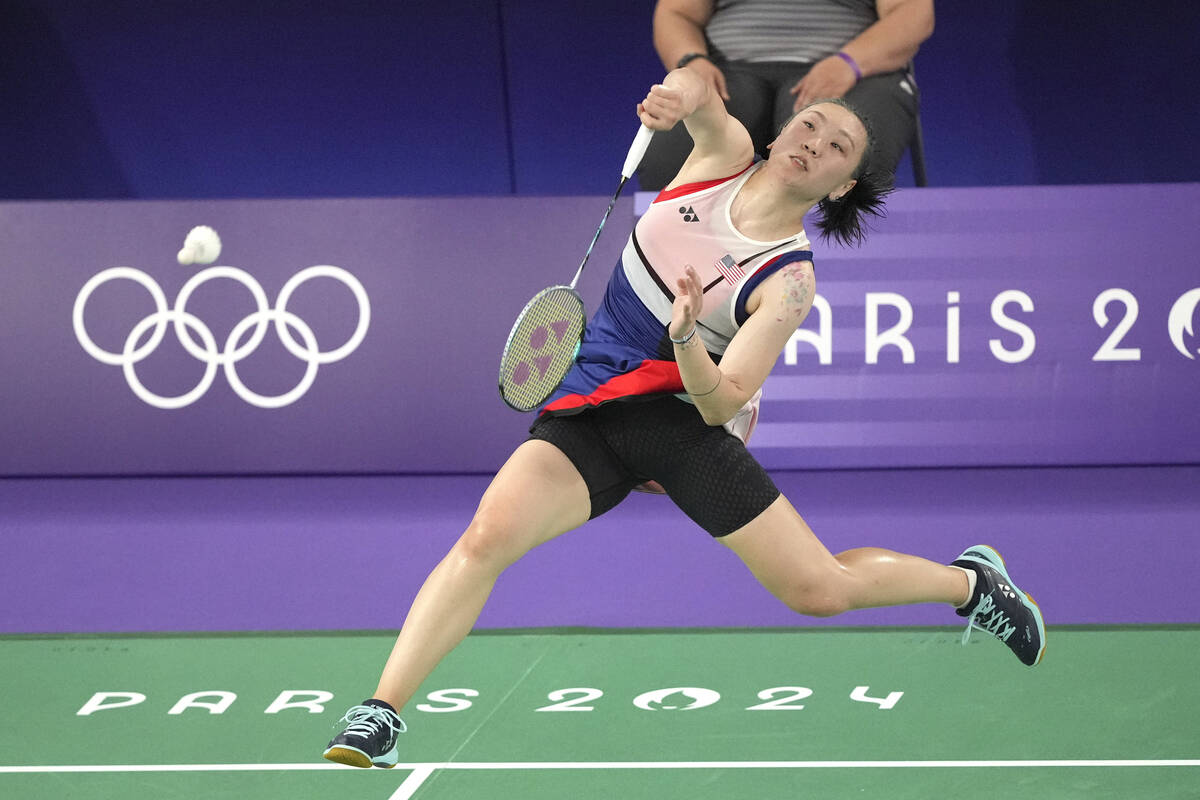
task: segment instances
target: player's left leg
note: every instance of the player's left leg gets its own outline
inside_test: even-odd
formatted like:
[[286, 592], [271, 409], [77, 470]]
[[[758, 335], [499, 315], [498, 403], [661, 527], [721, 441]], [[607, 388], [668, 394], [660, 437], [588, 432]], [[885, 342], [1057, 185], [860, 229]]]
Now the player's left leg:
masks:
[[816, 536], [785, 496], [781, 495], [764, 512], [739, 530], [718, 539], [736, 553], [764, 586], [794, 610], [810, 616], [830, 616], [854, 609], [931, 602], [939, 602], [959, 606], [968, 600], [968, 575], [962, 570], [917, 557], [878, 548], [857, 548], [834, 556]]
[[959, 614], [968, 617], [968, 635], [972, 627], [991, 633], [1005, 643], [1023, 663], [1032, 666], [1039, 663], [1045, 647], [1044, 623], [1036, 603], [1013, 585], [997, 552], [982, 545], [967, 549], [950, 567], [918, 557], [878, 548], [859, 548], [832, 555], [783, 495], [749, 523], [719, 540], [735, 552], [765, 587], [798, 613], [814, 616], [830, 616], [854, 609], [930, 602], [947, 603], [959, 609]]
[[671, 398], [637, 407], [638, 416], [624, 424], [636, 433], [622, 449], [641, 472], [659, 481], [673, 500], [698, 525], [737, 553], [763, 585], [794, 610], [813, 616], [831, 616], [851, 609], [925, 602], [942, 602], [958, 606], [969, 600], [967, 572], [912, 556], [871, 548], [848, 551], [836, 557], [829, 552], [738, 438], [719, 427], [706, 425], [693, 406]]

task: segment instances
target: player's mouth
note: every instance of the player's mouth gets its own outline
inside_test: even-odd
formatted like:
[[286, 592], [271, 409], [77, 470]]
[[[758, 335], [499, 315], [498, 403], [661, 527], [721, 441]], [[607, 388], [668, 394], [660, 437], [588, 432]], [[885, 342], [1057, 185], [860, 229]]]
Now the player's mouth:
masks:
[[802, 156], [796, 155], [791, 155], [791, 161], [805, 171], [808, 171], [808, 163], [806, 159]]

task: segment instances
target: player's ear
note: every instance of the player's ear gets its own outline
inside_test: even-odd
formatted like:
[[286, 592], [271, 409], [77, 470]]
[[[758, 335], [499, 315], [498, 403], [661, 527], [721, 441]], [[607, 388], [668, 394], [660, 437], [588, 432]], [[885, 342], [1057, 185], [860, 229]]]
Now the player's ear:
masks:
[[851, 179], [841, 186], [832, 191], [828, 197], [830, 201], [837, 201], [843, 198], [857, 183], [856, 179]]

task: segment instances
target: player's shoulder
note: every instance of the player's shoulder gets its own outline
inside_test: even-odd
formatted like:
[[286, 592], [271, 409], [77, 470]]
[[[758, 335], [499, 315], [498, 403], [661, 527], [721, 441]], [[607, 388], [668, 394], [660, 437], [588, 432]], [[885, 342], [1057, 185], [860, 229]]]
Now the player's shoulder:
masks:
[[799, 281], [810, 285], [815, 284], [815, 267], [811, 251], [794, 251], [783, 256], [784, 263], [778, 266], [769, 277], [764, 280], [763, 284], [785, 285]]
[[[779, 323], [785, 325], [793, 323], [798, 326], [811, 307], [816, 291], [815, 269], [810, 254], [809, 258], [799, 257], [784, 264], [765, 279], [755, 288], [747, 302], [746, 309], [752, 315], [761, 312], [773, 314]], [[767, 303], [767, 298], [778, 298]]]
[[677, 175], [668, 185], [667, 190], [682, 185], [728, 179], [741, 174], [755, 164], [755, 154], [752, 140], [746, 128], [733, 115], [728, 115], [723, 135], [695, 139], [692, 149]]

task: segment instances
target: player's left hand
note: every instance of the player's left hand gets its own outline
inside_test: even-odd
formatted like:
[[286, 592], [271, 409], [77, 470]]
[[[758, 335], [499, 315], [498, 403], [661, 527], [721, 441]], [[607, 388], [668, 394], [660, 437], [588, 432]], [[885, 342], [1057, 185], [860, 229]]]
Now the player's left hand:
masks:
[[694, 327], [702, 311], [704, 299], [702, 286], [697, 272], [690, 264], [685, 269], [685, 275], [676, 281], [676, 296], [673, 304], [672, 319], [668, 329], [670, 337], [677, 339], [685, 337]]
[[851, 66], [837, 56], [830, 56], [816, 63], [802, 79], [793, 86], [789, 91], [797, 97], [793, 105], [793, 113], [815, 100], [842, 97], [858, 82], [855, 73]]

